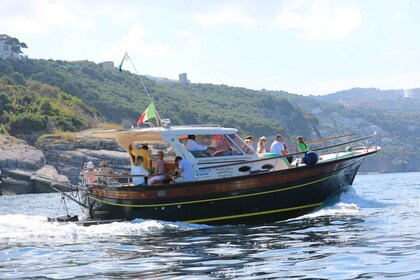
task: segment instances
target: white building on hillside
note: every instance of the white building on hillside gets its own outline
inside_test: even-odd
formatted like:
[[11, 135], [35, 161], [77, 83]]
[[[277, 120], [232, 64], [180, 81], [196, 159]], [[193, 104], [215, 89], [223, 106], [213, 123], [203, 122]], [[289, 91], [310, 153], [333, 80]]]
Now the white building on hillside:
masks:
[[20, 54], [12, 51], [12, 47], [5, 43], [9, 40], [13, 38], [5, 34], [0, 34], [0, 58], [22, 58], [24, 57]]

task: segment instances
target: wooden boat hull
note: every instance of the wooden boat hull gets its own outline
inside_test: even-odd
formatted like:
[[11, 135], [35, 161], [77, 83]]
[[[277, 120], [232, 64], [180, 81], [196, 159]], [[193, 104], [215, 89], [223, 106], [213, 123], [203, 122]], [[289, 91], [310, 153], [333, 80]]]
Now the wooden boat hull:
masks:
[[166, 221], [209, 224], [258, 224], [278, 221], [297, 217], [311, 212], [337, 199], [347, 186], [352, 184], [360, 165], [367, 154], [321, 163], [314, 166], [308, 166], [272, 172], [264, 172], [237, 177], [196, 182], [178, 183], [154, 186], [136, 187], [107, 187], [101, 186], [90, 188], [86, 191], [82, 191], [82, 196], [89, 207], [87, 211], [91, 219], [119, 219], [132, 220], [137, 218], [162, 220]]

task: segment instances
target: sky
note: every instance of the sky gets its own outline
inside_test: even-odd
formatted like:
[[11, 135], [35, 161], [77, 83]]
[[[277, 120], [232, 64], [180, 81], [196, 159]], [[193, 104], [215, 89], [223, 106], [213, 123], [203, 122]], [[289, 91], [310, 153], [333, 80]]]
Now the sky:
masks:
[[134, 65], [128, 61], [124, 62], [123, 69], [145, 75], [178, 79], [178, 74], [186, 72], [191, 83], [207, 83], [255, 89], [280, 90], [302, 95], [321, 95], [357, 87], [372, 87], [382, 89], [407, 89], [420, 88], [420, 1], [411, 0], [275, 0], [126, 0], [122, 1], [106, 0], [0, 0], [0, 33], [17, 38], [29, 46], [23, 50], [29, 58], [63, 60], [87, 60], [95, 62], [112, 61], [118, 67], [126, 51]]

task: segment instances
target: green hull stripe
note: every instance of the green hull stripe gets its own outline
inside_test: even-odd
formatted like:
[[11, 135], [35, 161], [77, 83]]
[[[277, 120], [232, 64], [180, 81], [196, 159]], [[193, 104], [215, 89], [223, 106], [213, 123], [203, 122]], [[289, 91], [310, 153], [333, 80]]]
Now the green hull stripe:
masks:
[[203, 223], [213, 221], [217, 221], [224, 220], [241, 218], [246, 217], [263, 215], [276, 213], [281, 212], [293, 211], [296, 210], [308, 208], [318, 207], [323, 205], [322, 201], [321, 203], [315, 203], [313, 204], [294, 207], [288, 208], [278, 209], [267, 211], [243, 214], [237, 215], [225, 216], [209, 218], [193, 220], [182, 221], [182, 222], [189, 223]]
[[228, 197], [217, 198], [200, 200], [180, 202], [173, 203], [155, 204], [141, 204], [137, 205], [123, 204], [114, 203], [102, 200], [95, 197], [91, 195], [88, 195], [89, 198], [100, 202], [106, 204], [115, 206], [128, 207], [137, 207], [141, 208], [152, 207], [157, 207], [176, 206], [181, 205], [201, 203], [217, 201], [233, 199], [262, 195], [294, 189], [302, 187], [329, 179], [335, 176], [335, 174], [324, 178], [298, 185], [286, 188], [256, 193], [240, 195]]

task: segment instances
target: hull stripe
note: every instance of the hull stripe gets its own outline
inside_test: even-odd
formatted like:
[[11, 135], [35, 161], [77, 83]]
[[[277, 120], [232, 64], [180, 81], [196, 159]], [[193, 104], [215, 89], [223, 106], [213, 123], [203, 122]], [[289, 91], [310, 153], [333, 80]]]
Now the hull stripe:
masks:
[[298, 185], [285, 188], [267, 191], [256, 193], [225, 197], [208, 199], [180, 202], [171, 203], [155, 204], [124, 204], [114, 203], [100, 199], [92, 195], [88, 195], [89, 198], [105, 204], [116, 206], [127, 207], [140, 207], [144, 208], [151, 207], [158, 207], [173, 206], [191, 204], [210, 202], [217, 201], [233, 199], [262, 195], [294, 189], [306, 186], [311, 184], [318, 183], [336, 176], [336, 173], [332, 175], [318, 180], [317, 180]]
[[322, 201], [321, 203], [316, 203], [308, 205], [299, 206], [288, 208], [277, 209], [273, 210], [258, 212], [242, 214], [237, 215], [225, 216], [216, 217], [193, 220], [182, 221], [182, 222], [189, 223], [203, 223], [213, 221], [225, 220], [230, 219], [234, 219], [246, 217], [263, 215], [276, 213], [280, 212], [284, 212], [298, 210], [308, 208], [319, 207], [323, 205]]

